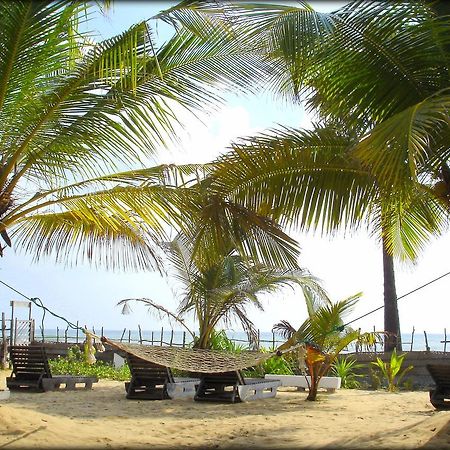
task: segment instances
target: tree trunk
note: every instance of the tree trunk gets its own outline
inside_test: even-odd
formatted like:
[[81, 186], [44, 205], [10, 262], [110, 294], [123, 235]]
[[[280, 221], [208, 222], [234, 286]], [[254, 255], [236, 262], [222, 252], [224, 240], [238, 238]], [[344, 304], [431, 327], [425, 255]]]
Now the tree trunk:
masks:
[[398, 351], [402, 350], [400, 329], [400, 325], [396, 291], [394, 265], [393, 256], [388, 253], [386, 247], [384, 238], [382, 239], [383, 249], [383, 265], [384, 287], [384, 330], [386, 334], [385, 336], [384, 351], [389, 352], [393, 351], [395, 347]]
[[318, 390], [319, 378], [319, 369], [320, 363], [313, 363], [313, 364], [309, 366], [309, 370], [310, 378], [311, 382], [310, 383], [308, 395], [306, 399], [308, 401], [316, 401], [317, 394]]

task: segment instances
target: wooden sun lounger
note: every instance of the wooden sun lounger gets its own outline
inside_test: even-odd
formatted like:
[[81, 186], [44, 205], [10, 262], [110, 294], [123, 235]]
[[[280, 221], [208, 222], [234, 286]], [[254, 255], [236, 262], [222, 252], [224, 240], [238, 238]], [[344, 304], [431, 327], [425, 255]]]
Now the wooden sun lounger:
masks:
[[170, 368], [147, 361], [128, 353], [127, 356], [127, 361], [131, 374], [131, 381], [125, 383], [126, 399], [136, 399], [155, 400], [193, 398], [195, 394], [195, 390], [200, 381], [198, 378], [175, 378]]
[[240, 371], [229, 371], [231, 372], [200, 374], [200, 383], [197, 389], [194, 399], [198, 401], [229, 402], [233, 403], [273, 397], [276, 396], [277, 389], [282, 383], [278, 380], [270, 381], [258, 378], [245, 379]]
[[427, 364], [426, 367], [436, 385], [435, 389], [430, 390], [430, 401], [436, 409], [450, 409], [450, 365], [438, 364]]
[[42, 345], [29, 345], [11, 346], [9, 350], [13, 368], [12, 375], [6, 379], [7, 387], [11, 390], [18, 390], [51, 391], [60, 389], [69, 390], [75, 390], [80, 384], [83, 389], [92, 389], [93, 383], [98, 382], [98, 378], [94, 377], [89, 377], [65, 375], [52, 376], [45, 349]]

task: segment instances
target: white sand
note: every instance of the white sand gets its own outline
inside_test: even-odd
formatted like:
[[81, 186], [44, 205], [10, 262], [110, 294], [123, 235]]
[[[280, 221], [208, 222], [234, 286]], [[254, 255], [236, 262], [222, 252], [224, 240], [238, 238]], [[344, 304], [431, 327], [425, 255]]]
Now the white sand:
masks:
[[333, 394], [319, 393], [317, 402], [305, 402], [306, 393], [284, 388], [275, 398], [235, 404], [200, 403], [188, 400], [140, 401], [125, 399], [124, 382], [101, 381], [90, 391], [75, 391], [36, 393], [11, 392], [11, 399], [0, 402], [0, 448], [150, 448], [154, 449], [205, 448], [368, 448], [373, 449], [450, 448], [450, 411], [435, 411], [429, 401], [427, 392], [413, 392], [389, 393], [381, 391], [340, 390]]

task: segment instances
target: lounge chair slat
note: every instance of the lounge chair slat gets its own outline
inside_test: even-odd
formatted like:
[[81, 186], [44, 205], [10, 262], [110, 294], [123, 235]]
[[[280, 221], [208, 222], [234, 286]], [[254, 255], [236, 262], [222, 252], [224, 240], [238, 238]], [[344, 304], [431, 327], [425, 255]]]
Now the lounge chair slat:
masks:
[[450, 365], [446, 364], [428, 364], [426, 367], [436, 385], [435, 389], [430, 390], [430, 401], [436, 409], [450, 409]]
[[[74, 389], [76, 384], [84, 383], [84, 389], [91, 389], [94, 382], [98, 382], [98, 378], [94, 377], [86, 377], [58, 376], [52, 377], [44, 345], [31, 345], [27, 346], [12, 346], [9, 348], [10, 356], [13, 368], [12, 376], [7, 378], [7, 387], [10, 389], [26, 389], [39, 391], [54, 390], [59, 388], [63, 383], [66, 389]], [[60, 380], [64, 377], [64, 383]]]
[[127, 393], [126, 399], [158, 400], [176, 398], [193, 398], [195, 393], [195, 386], [199, 384], [199, 379], [191, 379], [187, 378], [180, 381], [175, 381], [171, 369], [137, 357], [128, 353], [127, 356], [127, 361], [131, 374], [131, 381], [125, 383], [125, 389]]
[[209, 374], [201, 374], [200, 379], [200, 383], [197, 389], [196, 395], [194, 399], [198, 401], [225, 402], [229, 402], [233, 403], [272, 397], [276, 397], [277, 388], [281, 385], [281, 381], [268, 381], [263, 379], [259, 380], [257, 379], [245, 380], [241, 371], [228, 372]]

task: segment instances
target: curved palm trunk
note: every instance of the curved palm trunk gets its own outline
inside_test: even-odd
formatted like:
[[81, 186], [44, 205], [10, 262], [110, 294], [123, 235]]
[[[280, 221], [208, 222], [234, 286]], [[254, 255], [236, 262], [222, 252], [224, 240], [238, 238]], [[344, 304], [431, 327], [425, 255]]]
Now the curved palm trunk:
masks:
[[320, 379], [319, 376], [319, 368], [318, 364], [313, 364], [311, 368], [310, 369], [310, 378], [311, 382], [310, 383], [308, 395], [306, 399], [308, 401], [315, 401], [317, 397], [318, 387]]
[[386, 334], [385, 336], [384, 349], [385, 352], [390, 352], [395, 349], [402, 351], [399, 316], [395, 280], [395, 276], [393, 256], [387, 252], [384, 236], [382, 239], [383, 255], [383, 266], [384, 288], [384, 330]]

